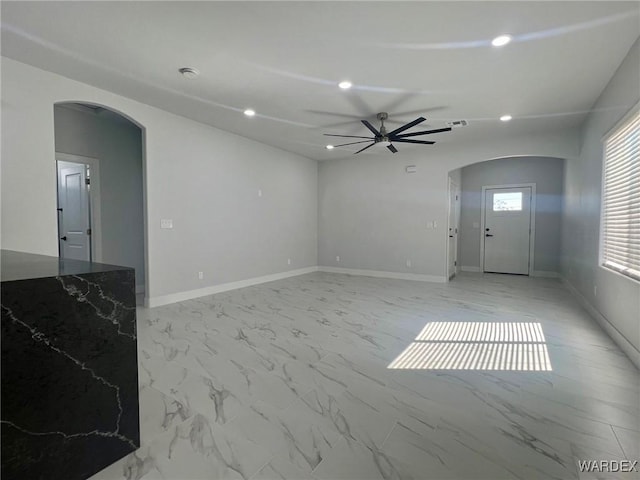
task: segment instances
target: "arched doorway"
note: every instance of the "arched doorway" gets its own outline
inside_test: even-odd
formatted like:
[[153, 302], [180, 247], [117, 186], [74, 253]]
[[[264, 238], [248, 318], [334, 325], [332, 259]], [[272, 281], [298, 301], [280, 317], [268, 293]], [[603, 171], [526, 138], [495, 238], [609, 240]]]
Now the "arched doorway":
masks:
[[54, 105], [54, 118], [57, 197], [59, 254], [62, 258], [70, 258], [126, 266], [134, 268], [136, 277], [136, 292], [141, 303], [144, 294], [148, 289], [146, 261], [146, 231], [144, 157], [144, 128], [124, 115], [105, 106], [82, 102], [61, 102]]
[[458, 271], [502, 273], [550, 277], [559, 276], [561, 263], [562, 223], [562, 210], [564, 191], [564, 160], [556, 157], [526, 156], [513, 156], [477, 162], [462, 167], [449, 173], [450, 180], [460, 185], [459, 241], [457, 247]]

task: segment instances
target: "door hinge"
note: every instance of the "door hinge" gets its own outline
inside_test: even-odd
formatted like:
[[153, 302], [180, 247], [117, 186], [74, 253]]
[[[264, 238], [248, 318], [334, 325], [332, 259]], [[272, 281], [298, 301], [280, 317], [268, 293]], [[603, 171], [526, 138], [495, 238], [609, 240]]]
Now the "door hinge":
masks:
[[89, 227], [86, 231], [87, 235], [92, 235], [92, 229], [90, 228]]
[[90, 178], [86, 178], [85, 180], [85, 184], [88, 185], [90, 185]]
[[454, 261], [454, 266], [457, 266], [457, 261]]
[[455, 197], [455, 200], [458, 200], [459, 198], [457, 194]]

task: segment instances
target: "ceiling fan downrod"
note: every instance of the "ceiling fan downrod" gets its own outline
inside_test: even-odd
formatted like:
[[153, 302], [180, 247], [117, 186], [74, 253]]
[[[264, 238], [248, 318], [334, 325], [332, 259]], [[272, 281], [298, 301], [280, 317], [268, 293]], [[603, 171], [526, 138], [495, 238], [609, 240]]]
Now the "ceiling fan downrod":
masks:
[[380, 135], [374, 138], [375, 143], [380, 143], [387, 147], [390, 143], [384, 123], [384, 122], [388, 117], [388, 112], [379, 112], [376, 116], [380, 122], [381, 126], [379, 130]]

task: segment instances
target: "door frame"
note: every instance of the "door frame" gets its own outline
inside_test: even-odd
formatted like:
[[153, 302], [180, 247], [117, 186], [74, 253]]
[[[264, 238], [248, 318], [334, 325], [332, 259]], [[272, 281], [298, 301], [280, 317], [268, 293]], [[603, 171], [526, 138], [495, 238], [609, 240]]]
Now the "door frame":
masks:
[[[102, 233], [101, 228], [100, 177], [99, 160], [95, 158], [66, 153], [55, 151], [56, 169], [56, 193], [58, 182], [58, 161], [62, 161], [72, 163], [89, 165], [91, 182], [89, 190], [91, 233], [90, 239], [92, 256], [91, 254], [92, 262], [102, 262]], [[60, 225], [58, 221], [58, 239], [60, 236]]]
[[527, 275], [532, 276], [534, 268], [535, 234], [536, 191], [536, 183], [519, 183], [515, 184], [492, 185], [482, 186], [481, 204], [480, 241], [480, 272], [484, 273], [484, 269], [485, 237], [485, 220], [486, 198], [486, 190], [493, 189], [528, 188], [531, 188], [530, 215], [530, 230], [529, 253], [529, 262]]
[[[458, 236], [460, 232], [460, 211], [461, 193], [460, 186], [450, 177], [448, 178], [447, 201], [448, 205], [447, 216], [447, 238], [446, 261], [446, 271], [448, 282], [459, 273], [460, 267], [457, 262], [458, 246]], [[450, 275], [449, 268], [449, 262], [450, 250], [448, 237], [450, 228], [449, 221], [451, 217], [451, 192], [453, 186], [455, 193], [458, 198], [454, 206], [455, 211], [454, 216], [455, 220], [455, 224], [453, 227], [457, 230], [454, 243], [455, 257], [456, 262], [453, 275]]]

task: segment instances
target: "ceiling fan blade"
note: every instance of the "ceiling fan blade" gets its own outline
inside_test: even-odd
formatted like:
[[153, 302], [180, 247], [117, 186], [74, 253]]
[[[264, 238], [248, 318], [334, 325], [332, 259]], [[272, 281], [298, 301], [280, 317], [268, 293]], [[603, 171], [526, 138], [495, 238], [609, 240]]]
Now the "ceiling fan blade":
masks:
[[361, 120], [361, 121], [376, 137], [379, 136], [380, 136], [380, 132], [374, 128], [371, 124], [371, 123], [366, 120]]
[[337, 117], [348, 119], [357, 120], [361, 119], [363, 115], [355, 115], [332, 112], [316, 110], [306, 110], [306, 112], [307, 112], [319, 115]]
[[337, 145], [334, 145], [334, 147], [338, 147], [350, 145], [363, 143], [367, 143], [373, 141], [371, 140], [364, 140], [362, 141], [354, 142]]
[[351, 90], [345, 93], [345, 99], [354, 107], [355, 111], [360, 112], [368, 112], [362, 116], [366, 118], [373, 115], [371, 108], [366, 104], [357, 91]]
[[449, 127], [445, 128], [437, 129], [424, 131], [409, 133], [395, 136], [398, 138], [404, 138], [421, 135], [437, 133], [449, 131], [453, 130]]
[[393, 136], [406, 130], [425, 121], [427, 119], [423, 117], [419, 117], [419, 118], [393, 131], [388, 133], [388, 136]]
[[335, 137], [354, 138], [360, 138], [373, 140], [375, 138], [373, 137], [356, 136], [350, 135], [346, 135], [328, 134], [324, 134], [322, 135]]
[[394, 112], [392, 108], [388, 109], [394, 117], [405, 116], [419, 114], [423, 114], [428, 112], [432, 112], [447, 109], [447, 106], [436, 106], [434, 107], [430, 107], [417, 110], [409, 111], [398, 112]]
[[334, 130], [338, 127], [351, 126], [353, 126], [355, 122], [355, 121], [360, 119], [362, 118], [361, 116], [354, 120], [337, 122], [329, 124], [323, 124], [317, 127], [320, 129], [327, 130], [331, 129]]
[[392, 144], [390, 145], [388, 145], [387, 148], [393, 153], [397, 153], [398, 151]]
[[356, 154], [357, 154], [369, 148], [375, 144], [375, 142], [372, 142], [371, 144], [367, 146], [356, 152], [353, 153]]
[[428, 145], [437, 143], [434, 141], [414, 140], [409, 139], [397, 138], [392, 141], [397, 142], [404, 143], [423, 144], [428, 144]]

